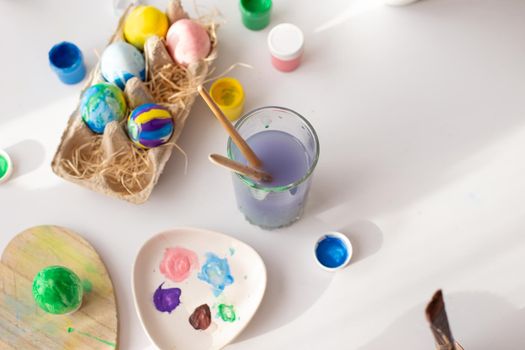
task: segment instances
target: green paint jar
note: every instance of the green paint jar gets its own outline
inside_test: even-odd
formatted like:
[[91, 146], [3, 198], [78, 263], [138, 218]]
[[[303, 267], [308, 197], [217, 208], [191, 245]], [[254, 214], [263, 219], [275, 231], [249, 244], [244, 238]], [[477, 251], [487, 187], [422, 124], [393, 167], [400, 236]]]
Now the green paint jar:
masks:
[[272, 0], [240, 0], [240, 7], [243, 24], [245, 25], [245, 27], [251, 30], [260, 30], [266, 27], [270, 22], [270, 15], [272, 4]]
[[4, 151], [0, 149], [0, 183], [7, 181], [12, 173], [13, 167], [11, 160], [8, 154]]

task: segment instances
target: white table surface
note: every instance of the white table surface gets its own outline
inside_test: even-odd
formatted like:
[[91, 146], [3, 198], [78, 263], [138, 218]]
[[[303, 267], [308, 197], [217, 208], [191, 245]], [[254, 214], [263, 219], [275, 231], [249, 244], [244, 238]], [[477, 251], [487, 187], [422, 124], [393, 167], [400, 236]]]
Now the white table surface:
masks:
[[[92, 67], [117, 24], [109, 0], [74, 1], [64, 0], [37, 1], [0, 1], [0, 31], [2, 38], [0, 97], [0, 147], [8, 150], [17, 166], [12, 181], [0, 186], [0, 250], [17, 233], [33, 225], [52, 224], [68, 227], [89, 239], [105, 261], [116, 288], [120, 318], [120, 349], [151, 349], [135, 312], [130, 285], [131, 267], [140, 245], [155, 233], [178, 226], [195, 226], [227, 233], [252, 245], [267, 263], [269, 281], [266, 296], [251, 324], [228, 349], [363, 349], [433, 349], [433, 341], [423, 316], [424, 306], [436, 289], [443, 288], [453, 332], [468, 350], [524, 349], [525, 299], [525, 40], [525, 0], [425, 0], [407, 7], [387, 7], [377, 0], [333, 0], [314, 3], [302, 0], [274, 1], [272, 25], [285, 21], [300, 25], [306, 36], [306, 53], [301, 68], [290, 74], [279, 73], [271, 67], [266, 47], [268, 29], [253, 33], [242, 26], [236, 0], [197, 1], [201, 5], [220, 8], [225, 20], [219, 32], [220, 46], [217, 73], [238, 61], [253, 65], [254, 70], [239, 68], [229, 74], [241, 80], [247, 92], [246, 110], [269, 104], [289, 107], [305, 115], [317, 129], [321, 144], [321, 155], [304, 219], [290, 228], [268, 233], [246, 223], [236, 208], [229, 174], [208, 162], [208, 153], [225, 151], [226, 135], [200, 100], [195, 104], [179, 144], [190, 157], [187, 175], [181, 154], [174, 154], [148, 203], [140, 206], [105, 197], [56, 177], [49, 167], [69, 115], [75, 109], [81, 85], [63, 86], [48, 66], [47, 52], [54, 43], [68, 39], [82, 48], [88, 67]], [[332, 229], [348, 233], [357, 250], [352, 264], [340, 273], [329, 274], [316, 267], [311, 250], [317, 236]]]

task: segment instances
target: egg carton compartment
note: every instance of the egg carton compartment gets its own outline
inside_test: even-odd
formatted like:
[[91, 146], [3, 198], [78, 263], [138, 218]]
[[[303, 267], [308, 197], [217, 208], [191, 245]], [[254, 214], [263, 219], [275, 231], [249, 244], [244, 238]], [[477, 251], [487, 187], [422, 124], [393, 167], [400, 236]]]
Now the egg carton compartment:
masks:
[[[197, 86], [204, 82], [217, 55], [217, 39], [215, 34], [216, 26], [212, 19], [194, 19], [205, 28], [211, 40], [211, 48], [208, 56], [204, 59], [184, 67], [174, 62], [167, 50], [163, 39], [154, 36], [149, 38], [144, 45], [144, 53], [146, 64], [146, 78], [144, 83], [137, 78], [128, 79], [124, 92], [127, 102], [128, 110], [125, 119], [119, 122], [114, 121], [107, 124], [102, 135], [92, 132], [82, 119], [80, 112], [80, 99], [77, 107], [71, 115], [51, 165], [54, 172], [59, 176], [67, 180], [103, 194], [138, 204], [146, 202], [151, 194], [182, 132], [197, 94]], [[128, 136], [125, 129], [127, 117], [134, 108], [145, 103], [156, 103], [168, 108], [174, 120], [173, 134], [168, 142], [158, 147], [147, 149], [135, 145]], [[171, 0], [166, 10], [170, 23], [187, 16], [178, 0]], [[121, 17], [116, 31], [110, 39], [108, 45], [118, 41], [125, 41], [123, 31], [125, 19], [136, 6], [131, 5]], [[99, 62], [89, 75], [88, 81], [82, 90], [81, 95], [92, 85], [105, 81], [102, 75]]]

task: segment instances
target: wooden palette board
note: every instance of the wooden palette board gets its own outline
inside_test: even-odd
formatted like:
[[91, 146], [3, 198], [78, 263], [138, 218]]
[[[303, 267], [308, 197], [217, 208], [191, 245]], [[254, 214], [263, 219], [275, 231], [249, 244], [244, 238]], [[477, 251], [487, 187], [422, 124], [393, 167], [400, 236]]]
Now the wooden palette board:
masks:
[[[58, 226], [37, 226], [18, 234], [8, 245], [2, 255], [0, 262], [0, 349], [19, 350], [44, 349], [109, 350], [118, 348], [118, 312], [112, 282], [102, 261], [92, 246], [76, 233]], [[83, 283], [85, 292], [81, 309], [69, 315], [50, 315], [38, 308], [33, 299], [32, 292], [32, 281], [37, 272], [50, 265], [61, 265], [69, 268], [77, 274]]]

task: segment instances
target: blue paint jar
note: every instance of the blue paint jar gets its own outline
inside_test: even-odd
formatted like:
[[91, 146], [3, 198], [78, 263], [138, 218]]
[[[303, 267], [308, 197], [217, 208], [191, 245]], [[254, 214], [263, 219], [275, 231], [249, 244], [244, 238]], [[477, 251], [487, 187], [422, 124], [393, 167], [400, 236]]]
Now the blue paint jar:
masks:
[[86, 71], [82, 53], [76, 45], [72, 43], [64, 41], [52, 47], [48, 54], [50, 66], [64, 84], [75, 84], [83, 80], [86, 74]]
[[324, 269], [330, 271], [335, 271], [343, 268], [348, 264], [352, 256], [352, 245], [348, 238], [344, 235], [338, 232], [332, 232], [322, 236], [317, 242], [315, 246], [315, 255], [317, 263]]

